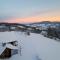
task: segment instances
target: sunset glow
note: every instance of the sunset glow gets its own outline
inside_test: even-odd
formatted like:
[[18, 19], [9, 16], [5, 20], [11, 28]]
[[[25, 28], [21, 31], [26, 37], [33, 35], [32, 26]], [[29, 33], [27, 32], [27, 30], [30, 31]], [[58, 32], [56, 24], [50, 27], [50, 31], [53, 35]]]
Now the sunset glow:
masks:
[[60, 0], [0, 0], [0, 22], [4, 22], [17, 23], [26, 23], [35, 22], [48, 21], [59, 21], [60, 23]]
[[4, 21], [7, 22], [7, 21], [11, 23], [15, 22], [18, 23], [24, 23], [35, 22], [48, 21], [59, 21], [60, 23], [60, 16], [55, 16], [54, 18], [54, 16], [42, 17], [37, 16], [33, 17], [23, 18], [13, 18], [9, 20]]

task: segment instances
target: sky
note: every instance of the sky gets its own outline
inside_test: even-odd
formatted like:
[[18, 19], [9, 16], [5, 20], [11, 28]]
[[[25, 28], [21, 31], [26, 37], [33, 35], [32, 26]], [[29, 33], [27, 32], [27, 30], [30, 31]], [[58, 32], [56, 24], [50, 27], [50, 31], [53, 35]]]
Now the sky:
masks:
[[16, 23], [14, 22], [20, 23], [24, 23], [35, 22], [48, 21], [60, 21], [60, 0], [0, 0], [0, 22], [7, 22]]

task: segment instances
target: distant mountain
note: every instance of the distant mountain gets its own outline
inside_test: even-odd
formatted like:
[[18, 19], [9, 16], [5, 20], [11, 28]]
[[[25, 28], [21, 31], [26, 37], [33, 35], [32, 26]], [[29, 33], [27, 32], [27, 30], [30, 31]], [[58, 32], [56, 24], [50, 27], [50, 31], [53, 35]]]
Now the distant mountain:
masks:
[[27, 24], [27, 26], [38, 27], [44, 27], [55, 26], [60, 26], [60, 22], [55, 22], [45, 21], [41, 21], [43, 22], [38, 22]]
[[16, 25], [21, 26], [25, 26], [25, 24], [13, 23], [1, 22], [0, 21], [0, 25], [11, 26], [18, 26]]
[[54, 23], [55, 24], [60, 24], [60, 22], [53, 22], [47, 21], [44, 21], [40, 22], [30, 23], [30, 25], [33, 24], [50, 24]]

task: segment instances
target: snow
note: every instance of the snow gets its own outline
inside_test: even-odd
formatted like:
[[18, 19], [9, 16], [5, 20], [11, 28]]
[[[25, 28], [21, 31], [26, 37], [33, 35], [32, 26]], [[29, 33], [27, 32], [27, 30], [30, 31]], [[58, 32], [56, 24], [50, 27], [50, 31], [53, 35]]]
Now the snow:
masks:
[[6, 44], [6, 47], [12, 49], [18, 49], [17, 46], [13, 46], [12, 44]]
[[6, 47], [2, 47], [0, 43], [0, 55], [1, 55], [3, 51], [4, 51]]
[[14, 41], [16, 41], [16, 35], [14, 34], [15, 32], [14, 31], [10, 32], [6, 31], [8, 32], [0, 32], [0, 43], [4, 43]]
[[[60, 60], [60, 42], [55, 41], [55, 40], [44, 37], [42, 35], [38, 34], [30, 33], [29, 37], [28, 34], [27, 36], [25, 32], [14, 32], [14, 34], [16, 37], [13, 39], [17, 38], [16, 39], [18, 42], [18, 48], [19, 52], [18, 50], [19, 53], [11, 57], [9, 60]], [[21, 47], [21, 52], [20, 50]], [[13, 32], [12, 31], [12, 33], [13, 33]]]

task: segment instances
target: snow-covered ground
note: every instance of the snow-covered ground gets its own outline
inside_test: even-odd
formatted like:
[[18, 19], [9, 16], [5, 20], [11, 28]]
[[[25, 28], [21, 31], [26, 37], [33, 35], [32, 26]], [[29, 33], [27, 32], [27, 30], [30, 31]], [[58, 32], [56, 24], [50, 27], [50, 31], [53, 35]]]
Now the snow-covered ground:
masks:
[[[18, 49], [19, 49], [18, 53], [19, 52], [18, 54], [14, 55], [11, 58], [7, 60], [60, 60], [60, 42], [58, 42], [52, 39], [46, 38], [46, 37], [44, 37], [42, 35], [39, 34], [30, 33], [29, 37], [25, 32], [11, 32], [14, 33], [15, 36], [16, 36], [16, 38], [18, 40]], [[12, 35], [11, 38], [13, 38]], [[21, 51], [20, 51], [20, 48], [21, 48]], [[21, 52], [21, 53], [20, 53]]]

